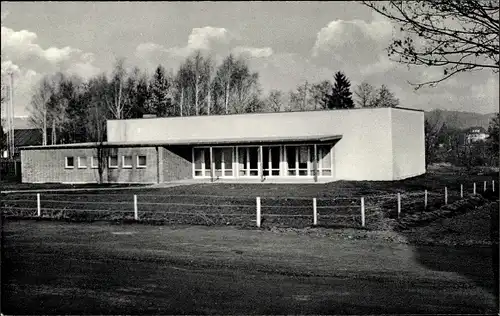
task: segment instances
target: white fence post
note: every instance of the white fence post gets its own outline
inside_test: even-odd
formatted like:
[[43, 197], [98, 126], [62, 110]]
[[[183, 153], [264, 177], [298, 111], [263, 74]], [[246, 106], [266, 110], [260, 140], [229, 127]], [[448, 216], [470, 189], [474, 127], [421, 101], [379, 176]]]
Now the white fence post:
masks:
[[398, 217], [400, 216], [401, 210], [401, 195], [399, 192], [397, 196], [398, 198]]
[[260, 197], [257, 197], [256, 200], [256, 223], [257, 227], [260, 227], [261, 225], [261, 204]]
[[37, 213], [38, 217], [41, 217], [41, 208], [40, 193], [37, 193]]
[[137, 220], [138, 220], [138, 214], [137, 199], [137, 195], [134, 195], [134, 219]]
[[461, 184], [460, 187], [460, 195], [462, 199], [463, 197], [463, 184]]
[[448, 194], [447, 187], [445, 187], [445, 205], [448, 204]]
[[361, 197], [361, 223], [362, 227], [365, 227], [365, 208], [364, 197]]
[[474, 181], [473, 188], [473, 193], [475, 196], [476, 192], [476, 184]]
[[483, 192], [486, 192], [487, 187], [487, 183], [488, 182], [484, 181], [483, 190]]
[[426, 210], [428, 203], [428, 192], [429, 191], [425, 190], [424, 201], [424, 207]]
[[495, 192], [495, 180], [492, 180], [492, 191]]
[[313, 198], [313, 225], [317, 225], [317, 202], [316, 198]]

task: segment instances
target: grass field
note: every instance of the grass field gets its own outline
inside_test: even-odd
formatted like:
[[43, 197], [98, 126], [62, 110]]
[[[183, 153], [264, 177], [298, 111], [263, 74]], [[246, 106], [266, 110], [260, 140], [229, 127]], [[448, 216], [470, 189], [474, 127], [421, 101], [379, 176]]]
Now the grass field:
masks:
[[[419, 177], [398, 181], [383, 182], [359, 181], [341, 181], [323, 184], [199, 184], [162, 188], [141, 187], [118, 190], [93, 190], [96, 186], [88, 185], [89, 191], [65, 192], [49, 192], [53, 185], [47, 185], [47, 192], [41, 193], [42, 217], [83, 221], [104, 220], [129, 221], [134, 220], [133, 194], [137, 195], [139, 220], [153, 223], [176, 224], [231, 225], [255, 227], [256, 197], [261, 197], [262, 227], [309, 227], [312, 223], [312, 197], [317, 199], [319, 225], [326, 227], [361, 227], [361, 197], [365, 198], [366, 229], [380, 229], [384, 218], [397, 218], [397, 192], [402, 194], [402, 213], [409, 214], [425, 211], [432, 211], [444, 204], [444, 187], [448, 187], [448, 203], [460, 200], [460, 184], [464, 184], [464, 196], [472, 194], [472, 183], [477, 182], [477, 193], [483, 193], [483, 181], [487, 181], [487, 189], [491, 192], [491, 180], [499, 177], [498, 173], [464, 175], [456, 170], [438, 169]], [[36, 193], [13, 193], [3, 195], [2, 214], [26, 217], [36, 217]], [[424, 210], [424, 190], [428, 190], [428, 208]], [[498, 180], [496, 183], [498, 193]]]
[[[498, 244], [498, 204], [481, 197], [468, 198], [453, 205], [475, 199], [484, 205], [439, 219], [430, 224], [395, 230], [372, 225], [394, 216], [395, 192], [403, 193], [403, 218], [422, 212], [422, 195], [414, 194], [425, 189], [433, 192], [448, 185], [451, 201], [456, 201], [457, 185], [478, 182], [477, 192], [482, 192], [481, 181], [497, 179], [499, 174], [463, 175], [447, 171], [437, 171], [418, 178], [395, 182], [338, 182], [321, 185], [219, 184], [196, 185], [157, 189], [150, 188], [103, 191], [42, 193], [43, 218], [62, 218], [83, 221], [105, 219], [112, 221], [88, 223], [72, 223], [57, 221], [21, 220], [6, 216], [10, 207], [36, 206], [36, 194], [7, 194], [9, 201], [2, 200], [2, 313], [7, 314], [378, 314], [490, 314], [498, 311]], [[158, 218], [169, 226], [122, 224], [124, 218], [133, 219], [133, 193], [138, 195], [140, 217]], [[226, 224], [255, 228], [255, 196], [262, 196], [263, 229], [244, 229]], [[367, 229], [359, 229], [359, 196], [367, 196]], [[311, 227], [312, 196], [318, 199], [320, 227]], [[438, 194], [429, 196], [437, 199], [426, 212], [433, 212], [443, 199]], [[498, 201], [498, 187], [495, 194], [489, 191], [484, 195]], [[76, 211], [80, 208], [109, 209], [105, 211]], [[307, 215], [270, 217], [271, 212], [283, 215]], [[181, 223], [200, 224], [212, 226], [180, 225]]]

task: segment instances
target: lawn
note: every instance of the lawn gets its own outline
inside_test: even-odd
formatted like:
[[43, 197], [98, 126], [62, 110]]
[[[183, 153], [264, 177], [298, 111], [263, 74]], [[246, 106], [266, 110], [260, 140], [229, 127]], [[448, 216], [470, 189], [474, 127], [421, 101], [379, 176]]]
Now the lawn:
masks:
[[[313, 211], [313, 198], [317, 199], [319, 225], [326, 227], [361, 227], [361, 197], [365, 198], [366, 229], [379, 229], [384, 218], [397, 218], [397, 193], [401, 194], [401, 213], [406, 214], [425, 211], [432, 211], [444, 204], [444, 187], [448, 189], [448, 204], [460, 199], [460, 184], [464, 189], [464, 196], [471, 195], [474, 181], [478, 193], [483, 193], [483, 182], [487, 180], [487, 190], [491, 191], [492, 179], [498, 179], [498, 173], [466, 174], [457, 169], [441, 168], [432, 170], [425, 175], [400, 181], [340, 181], [324, 184], [198, 184], [159, 188], [144, 187], [140, 188], [130, 187], [126, 190], [115, 190], [108, 185], [108, 190], [93, 190], [97, 185], [83, 185], [79, 188], [89, 187], [89, 191], [65, 192], [50, 192], [54, 184], [45, 185], [48, 192], [41, 193], [42, 217], [84, 221], [103, 220], [134, 221], [133, 195], [137, 195], [139, 220], [152, 223], [175, 224], [232, 225], [255, 227], [256, 197], [261, 197], [262, 227], [308, 227], [312, 225]], [[4, 214], [32, 217], [36, 215], [36, 193], [14, 193], [4, 195], [2, 209]], [[428, 190], [428, 200], [427, 209], [424, 208], [424, 190]], [[498, 181], [496, 181], [496, 192], [498, 192]], [[44, 188], [43, 184], [37, 188]]]

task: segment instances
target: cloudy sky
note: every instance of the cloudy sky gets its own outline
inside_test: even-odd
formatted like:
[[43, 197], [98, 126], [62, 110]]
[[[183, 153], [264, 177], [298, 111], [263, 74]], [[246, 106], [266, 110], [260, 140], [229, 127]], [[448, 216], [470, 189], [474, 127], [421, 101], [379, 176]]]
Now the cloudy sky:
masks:
[[244, 55], [248, 59], [252, 69], [259, 72], [261, 85], [264, 92], [274, 89], [289, 91], [305, 81], [314, 82], [326, 79], [332, 80], [336, 71], [343, 71], [351, 81], [353, 88], [364, 80], [376, 86], [386, 84], [400, 100], [401, 106], [428, 110], [436, 108], [484, 113], [497, 112], [499, 103], [498, 76], [488, 71], [463, 74], [433, 88], [424, 88], [416, 92], [409, 83], [437, 78], [443, 71], [436, 69], [412, 68], [390, 61], [385, 50], [394, 34], [393, 25], [362, 5], [352, 2], [195, 2], [188, 3], [174, 2], [117, 3], [93, 2], [2, 2], [2, 25], [1, 30], [2, 74], [8, 69], [15, 70], [15, 115], [26, 115], [33, 85], [45, 74], [60, 70], [88, 77], [104, 71], [109, 72], [116, 57], [125, 57], [128, 64], [150, 71], [160, 63], [168, 69], [175, 70], [186, 56], [199, 49], [219, 60], [231, 53]]

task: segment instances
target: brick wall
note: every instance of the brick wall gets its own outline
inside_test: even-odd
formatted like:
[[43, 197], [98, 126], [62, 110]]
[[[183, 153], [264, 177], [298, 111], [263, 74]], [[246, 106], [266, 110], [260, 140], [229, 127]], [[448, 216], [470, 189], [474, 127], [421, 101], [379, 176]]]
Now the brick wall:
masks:
[[[57, 149], [47, 149], [25, 150], [21, 151], [21, 160], [22, 182], [29, 183], [45, 183], [49, 182], [58, 183], [95, 183], [99, 182], [98, 168], [91, 168], [91, 157], [97, 155], [97, 150], [93, 148], [59, 148]], [[110, 155], [118, 155], [118, 168], [108, 168], [107, 160], [103, 176], [103, 182], [132, 183], [157, 183], [157, 162], [156, 149], [153, 147], [138, 147], [136, 148], [112, 148], [106, 149]], [[123, 168], [122, 163], [122, 155], [132, 155], [132, 168]], [[137, 155], [146, 155], [146, 168], [137, 168]], [[69, 169], [65, 167], [65, 157], [74, 157], [74, 168]], [[78, 168], [78, 157], [85, 157], [86, 168]]]
[[163, 176], [163, 181], [167, 182], [169, 181], [185, 179], [190, 179], [193, 177], [192, 170], [192, 162], [191, 164], [192, 156], [191, 147], [187, 146], [171, 146], [167, 147], [161, 147], [162, 151], [162, 161], [161, 168]]

